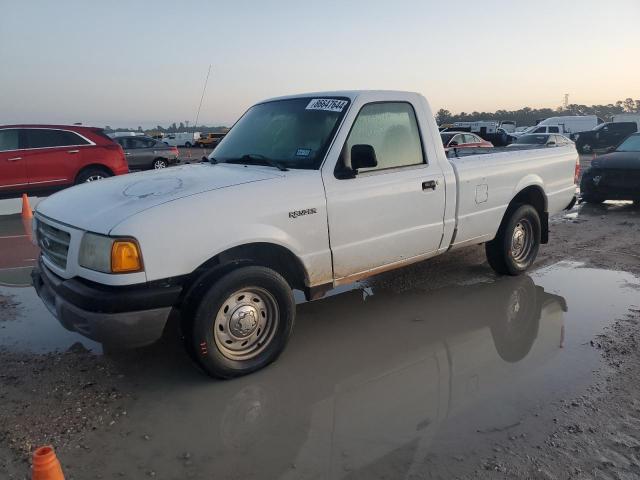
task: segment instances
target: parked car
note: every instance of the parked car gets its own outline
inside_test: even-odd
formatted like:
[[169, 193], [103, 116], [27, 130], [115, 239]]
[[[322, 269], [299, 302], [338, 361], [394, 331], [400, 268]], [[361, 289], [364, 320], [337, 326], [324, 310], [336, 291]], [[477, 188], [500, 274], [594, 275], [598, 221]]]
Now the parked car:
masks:
[[440, 133], [444, 148], [488, 148], [493, 147], [493, 144], [472, 133], [454, 131], [452, 132], [447, 131]]
[[640, 202], [640, 133], [634, 133], [621, 143], [613, 152], [600, 156], [592, 161], [590, 166], [583, 174], [580, 186], [582, 200], [588, 203], [601, 203], [607, 200], [632, 200], [636, 203]]
[[199, 133], [192, 133], [185, 132], [181, 133], [176, 133], [166, 134], [163, 139], [166, 144], [170, 146], [183, 146], [189, 148], [195, 145], [200, 135]]
[[13, 196], [25, 193], [46, 193], [84, 182], [90, 182], [115, 175], [121, 175], [129, 172], [123, 149], [100, 129], [85, 126], [33, 125], [12, 125], [0, 126], [0, 196]]
[[535, 126], [520, 132], [513, 132], [511, 135], [517, 138], [522, 135], [531, 134], [559, 133], [571, 139], [577, 134], [594, 128], [599, 124], [604, 122], [595, 115], [586, 115], [584, 116], [562, 116], [552, 117], [542, 120]]
[[130, 169], [140, 170], [165, 168], [171, 164], [177, 163], [179, 153], [177, 147], [168, 145], [162, 141], [147, 137], [135, 136], [137, 137], [119, 137], [114, 140], [122, 146]]
[[207, 133], [205, 134], [201, 134], [199, 138], [196, 142], [196, 145], [200, 147], [215, 147], [226, 134], [227, 133]]
[[579, 157], [573, 146], [513, 152], [506, 149], [449, 161], [442, 145], [429, 141], [439, 134], [428, 100], [416, 93], [381, 91], [346, 91], [283, 97], [258, 103], [242, 116], [209, 157], [210, 161], [181, 169], [167, 169], [96, 184], [96, 188], [75, 188], [52, 196], [37, 204], [34, 223], [41, 254], [33, 276], [36, 291], [63, 325], [86, 336], [122, 347], [149, 344], [161, 337], [171, 310], [180, 309], [186, 344], [206, 372], [227, 379], [255, 371], [274, 361], [285, 347], [293, 329], [296, 308], [292, 289], [302, 290], [310, 301], [321, 297], [332, 288], [463, 247], [484, 243], [489, 264], [499, 274], [520, 275], [534, 263], [540, 244], [548, 242], [548, 217], [574, 204]]
[[549, 147], [575, 145], [572, 141], [563, 135], [547, 134], [527, 134], [518, 138], [507, 147], [528, 147], [537, 146], [539, 147], [544, 146]]
[[606, 149], [617, 146], [626, 138], [633, 133], [638, 132], [638, 125], [634, 122], [614, 122], [610, 123], [602, 123], [590, 131], [580, 133], [576, 141], [576, 147], [580, 153], [588, 154], [596, 150]]

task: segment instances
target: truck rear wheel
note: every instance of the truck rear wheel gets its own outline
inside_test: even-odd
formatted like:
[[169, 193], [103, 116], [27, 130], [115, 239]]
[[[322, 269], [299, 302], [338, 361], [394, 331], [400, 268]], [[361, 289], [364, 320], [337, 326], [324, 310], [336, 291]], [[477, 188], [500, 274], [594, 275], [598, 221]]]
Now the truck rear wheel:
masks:
[[486, 255], [489, 263], [493, 270], [500, 274], [513, 275], [518, 275], [524, 272], [533, 264], [539, 249], [541, 238], [541, 221], [537, 211], [532, 205], [521, 205], [509, 208], [495, 238], [495, 239], [485, 244]]
[[231, 378], [247, 374], [262, 368], [276, 359], [285, 348], [293, 328], [295, 316], [295, 304], [291, 288], [284, 278], [273, 270], [264, 267], [251, 266], [240, 268], [229, 273], [214, 283], [205, 294], [196, 309], [191, 332], [191, 346], [198, 362], [208, 374], [220, 378]]

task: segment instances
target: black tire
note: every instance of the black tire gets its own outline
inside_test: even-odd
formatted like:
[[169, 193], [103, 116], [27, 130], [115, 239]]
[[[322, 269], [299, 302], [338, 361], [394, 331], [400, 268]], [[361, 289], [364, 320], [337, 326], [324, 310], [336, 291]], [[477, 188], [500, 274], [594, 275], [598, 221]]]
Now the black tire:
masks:
[[168, 162], [166, 159], [162, 158], [155, 158], [152, 164], [152, 169], [160, 169], [167, 168], [168, 166]]
[[[206, 292], [196, 307], [188, 341], [195, 357], [204, 370], [211, 376], [226, 379], [245, 375], [265, 367], [276, 359], [284, 349], [292, 332], [295, 319], [295, 303], [292, 290], [286, 280], [278, 273], [268, 268], [253, 266], [249, 266], [236, 269], [217, 280]], [[254, 349], [243, 356], [241, 348]]]
[[[488, 262], [494, 271], [499, 274], [512, 275], [518, 275], [524, 272], [533, 264], [539, 249], [541, 238], [541, 221], [537, 211], [532, 205], [515, 205], [508, 209], [498, 231], [495, 239], [485, 244], [485, 249]], [[518, 228], [518, 244], [522, 243], [522, 249], [514, 252], [514, 244], [516, 232]]]
[[592, 204], [600, 204], [604, 202], [605, 198], [595, 195], [591, 195], [587, 194], [582, 196], [582, 200], [587, 203]]
[[583, 144], [579, 147], [579, 151], [583, 154], [588, 154], [593, 152], [592, 146], [589, 144]]
[[76, 178], [75, 185], [79, 184], [91, 182], [110, 177], [112, 176], [112, 173], [104, 168], [98, 167], [88, 167], [80, 172]]
[[185, 147], [190, 148], [192, 147], [192, 144], [190, 142], [186, 142], [185, 145]]

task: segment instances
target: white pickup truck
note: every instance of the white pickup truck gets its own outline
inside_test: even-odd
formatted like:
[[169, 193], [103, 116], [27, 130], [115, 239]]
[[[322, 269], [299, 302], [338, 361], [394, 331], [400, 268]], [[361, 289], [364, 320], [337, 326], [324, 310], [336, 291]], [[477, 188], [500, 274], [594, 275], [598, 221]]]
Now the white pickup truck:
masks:
[[518, 275], [529, 267], [548, 238], [548, 217], [574, 203], [578, 156], [573, 146], [471, 155], [450, 160], [446, 156], [431, 109], [423, 95], [390, 91], [343, 91], [282, 97], [265, 101], [249, 108], [204, 163], [117, 177], [64, 190], [39, 203], [34, 218], [34, 234], [42, 253], [33, 274], [34, 286], [45, 303], [64, 326], [101, 342], [133, 347], [152, 343], [161, 336], [171, 310], [179, 310], [186, 345], [202, 367], [213, 376], [228, 378], [252, 372], [272, 362], [283, 350], [294, 326], [295, 304], [292, 289], [302, 290], [308, 299], [317, 299], [332, 288], [469, 245], [485, 244], [489, 264], [500, 274]]

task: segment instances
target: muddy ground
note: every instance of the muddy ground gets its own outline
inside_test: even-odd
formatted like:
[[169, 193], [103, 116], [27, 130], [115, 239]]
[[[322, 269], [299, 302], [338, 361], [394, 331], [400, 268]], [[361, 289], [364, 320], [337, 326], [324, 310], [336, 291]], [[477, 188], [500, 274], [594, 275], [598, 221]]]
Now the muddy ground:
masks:
[[[11, 349], [0, 350], [0, 478], [29, 479], [29, 456], [35, 446], [53, 443], [61, 459], [68, 479], [111, 478], [389, 478], [470, 478], [615, 479], [640, 478], [640, 326], [640, 289], [626, 279], [627, 287], [637, 291], [637, 299], [602, 321], [602, 328], [580, 344], [597, 360], [586, 381], [567, 391], [554, 387], [532, 406], [519, 410], [514, 421], [475, 429], [457, 440], [455, 420], [443, 421], [441, 430], [452, 434], [439, 433], [427, 455], [418, 455], [410, 439], [365, 466], [354, 466], [356, 454], [346, 448], [325, 458], [341, 457], [340, 469], [326, 468], [319, 449], [308, 448], [317, 459], [307, 458], [298, 451], [298, 445], [325, 445], [320, 439], [324, 417], [319, 408], [305, 418], [303, 428], [296, 424], [295, 402], [305, 403], [304, 391], [284, 389], [299, 400], [283, 399], [282, 392], [272, 392], [268, 380], [277, 377], [277, 386], [295, 382], [297, 370], [314, 360], [303, 356], [291, 367], [285, 359], [251, 378], [225, 382], [212, 381], [195, 370], [172, 337], [155, 346], [136, 352], [114, 352], [96, 356], [77, 343], [65, 351], [37, 354]], [[583, 205], [552, 219], [550, 243], [542, 247], [536, 265], [537, 270], [567, 261], [582, 262], [582, 267], [628, 272], [640, 276], [640, 209], [626, 202], [599, 206]], [[485, 261], [482, 247], [475, 247], [377, 277], [371, 284], [403, 299], [403, 292], [437, 290], [443, 286], [462, 284], [477, 276], [484, 282], [496, 281]], [[210, 407], [225, 449], [196, 448], [188, 436], [206, 435], [215, 425], [207, 420], [207, 408], [197, 396], [207, 388], [216, 388], [219, 405], [242, 405], [244, 410], [217, 416]], [[10, 294], [0, 297], [0, 336], [5, 322], [19, 321], [21, 306]], [[585, 288], [584, 295], [607, 298], [595, 275], [592, 288]], [[252, 430], [242, 430], [252, 422], [258, 422], [262, 443], [252, 443]], [[285, 467], [269, 470], [281, 450]], [[227, 464], [222, 452], [238, 454], [239, 462]], [[307, 316], [321, 316], [323, 305], [305, 310]], [[329, 305], [344, 303], [340, 295], [327, 301]], [[261, 417], [262, 410], [276, 413], [272, 420]], [[155, 404], [148, 399], [172, 398], [170, 402]], [[197, 410], [202, 422], [189, 416], [189, 409]], [[383, 417], [371, 415], [367, 422], [374, 425]], [[173, 397], [178, 384], [186, 395]], [[263, 472], [257, 459], [268, 458]], [[415, 428], [426, 428], [433, 417]], [[363, 406], [374, 400], [368, 395]]]

